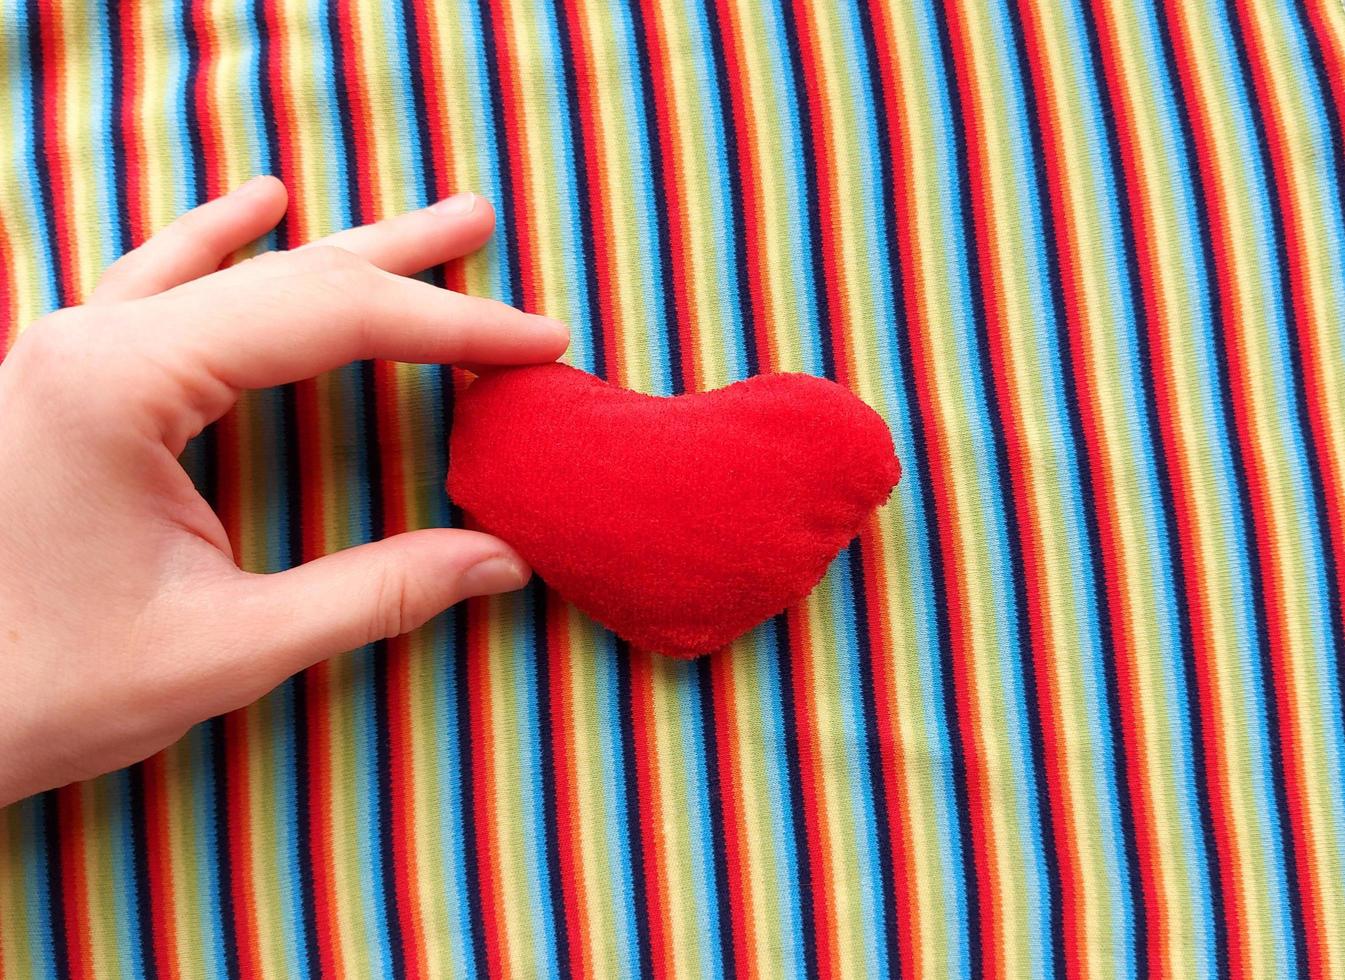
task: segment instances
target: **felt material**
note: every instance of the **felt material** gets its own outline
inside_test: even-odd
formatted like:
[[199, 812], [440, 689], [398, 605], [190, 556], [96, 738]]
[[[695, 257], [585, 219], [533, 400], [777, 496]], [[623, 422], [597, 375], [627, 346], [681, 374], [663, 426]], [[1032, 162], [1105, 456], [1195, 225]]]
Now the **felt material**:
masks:
[[481, 528], [508, 540], [559, 594], [637, 646], [687, 659], [719, 649], [747, 630], [804, 597], [819, 582], [832, 558], [858, 533], [866, 517], [889, 497], [901, 474], [887, 425], [867, 404], [833, 382], [801, 374], [762, 375], [710, 392], [660, 398], [620, 388], [566, 365], [554, 364], [491, 372], [472, 383], [456, 408], [447, 490]]

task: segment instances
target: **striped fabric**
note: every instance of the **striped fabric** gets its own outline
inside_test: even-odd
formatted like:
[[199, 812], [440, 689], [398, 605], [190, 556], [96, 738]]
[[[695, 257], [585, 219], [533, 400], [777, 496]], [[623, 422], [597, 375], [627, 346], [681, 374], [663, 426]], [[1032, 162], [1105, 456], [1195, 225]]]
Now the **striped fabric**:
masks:
[[[1345, 623], [1345, 128], [1345, 10], [1337, 0], [307, 0], [4, 0], [0, 7], [0, 349], [43, 311], [80, 301], [109, 261], [187, 208], [262, 171], [282, 176], [294, 203], [269, 246], [285, 247], [471, 187], [495, 202], [500, 228], [491, 246], [435, 280], [562, 318], [573, 324], [572, 364], [655, 394], [712, 388], [760, 371], [807, 371], [845, 383], [888, 419], [906, 472], [896, 494], [807, 600], [709, 660], [682, 664], [628, 649], [537, 584], [517, 596], [468, 602], [416, 634], [317, 667], [246, 710], [208, 722], [147, 763], [0, 810], [0, 977], [909, 977], [1345, 977]], [[246, 568], [272, 571], [370, 538], [455, 519], [442, 490], [447, 425], [462, 377], [438, 368], [367, 362], [289, 388], [255, 393], [190, 448], [184, 461], [218, 509]]]

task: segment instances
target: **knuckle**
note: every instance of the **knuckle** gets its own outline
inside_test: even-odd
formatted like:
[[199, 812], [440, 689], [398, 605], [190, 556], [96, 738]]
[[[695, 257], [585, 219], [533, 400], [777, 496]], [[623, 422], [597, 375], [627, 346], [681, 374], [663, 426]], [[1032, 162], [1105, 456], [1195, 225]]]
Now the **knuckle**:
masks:
[[368, 630], [371, 641], [398, 636], [417, 625], [412, 618], [412, 584], [406, 572], [394, 566], [386, 566], [378, 572], [374, 585], [375, 600], [372, 612], [373, 617]]
[[135, 249], [121, 255], [108, 266], [104, 270], [100, 278], [100, 284], [105, 284], [116, 281], [125, 276], [133, 269], [137, 262], [139, 249]]
[[306, 271], [324, 272], [339, 271], [368, 268], [369, 264], [353, 252], [332, 244], [317, 243], [305, 246], [290, 253]]
[[83, 329], [86, 315], [79, 307], [58, 310], [43, 317], [29, 326], [20, 336], [11, 353], [25, 359], [30, 366], [68, 366], [71, 361], [80, 357], [85, 348], [87, 331]]

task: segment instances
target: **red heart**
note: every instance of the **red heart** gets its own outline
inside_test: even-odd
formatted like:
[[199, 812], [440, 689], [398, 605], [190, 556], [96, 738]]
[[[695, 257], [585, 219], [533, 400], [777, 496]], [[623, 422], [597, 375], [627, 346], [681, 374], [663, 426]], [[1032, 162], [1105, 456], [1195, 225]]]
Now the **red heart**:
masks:
[[456, 405], [447, 490], [481, 528], [506, 540], [564, 597], [636, 646], [680, 657], [709, 653], [804, 597], [822, 577], [830, 561], [857, 533], [869, 513], [887, 499], [900, 476], [891, 436], [881, 417], [847, 390], [829, 381], [798, 374], [761, 375], [711, 392], [661, 398], [622, 389], [561, 363], [489, 372], [470, 384]]

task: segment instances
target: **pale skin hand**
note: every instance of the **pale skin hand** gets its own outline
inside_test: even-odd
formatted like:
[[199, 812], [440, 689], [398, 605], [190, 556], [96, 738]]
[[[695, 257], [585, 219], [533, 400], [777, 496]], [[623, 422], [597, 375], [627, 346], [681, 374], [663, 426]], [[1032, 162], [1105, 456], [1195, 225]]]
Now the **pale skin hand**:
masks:
[[404, 277], [478, 247], [492, 234], [494, 216], [485, 200], [469, 196], [216, 272], [226, 255], [272, 228], [286, 209], [286, 191], [275, 178], [263, 177], [191, 212], [111, 267], [86, 305], [56, 312], [26, 329], [0, 367], [0, 804], [131, 764], [175, 742], [196, 722], [250, 703], [295, 673], [322, 659], [413, 629], [461, 598], [519, 588], [531, 574], [523, 560], [499, 539], [466, 530], [432, 529], [401, 534], [272, 575], [247, 574], [236, 566], [224, 529], [177, 461], [187, 441], [231, 407], [241, 391], [302, 379], [358, 359], [489, 364], [544, 362], [560, 356], [569, 341], [564, 325], [492, 301], [457, 294]]

